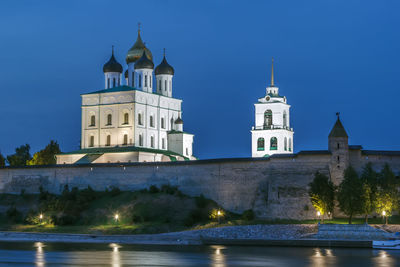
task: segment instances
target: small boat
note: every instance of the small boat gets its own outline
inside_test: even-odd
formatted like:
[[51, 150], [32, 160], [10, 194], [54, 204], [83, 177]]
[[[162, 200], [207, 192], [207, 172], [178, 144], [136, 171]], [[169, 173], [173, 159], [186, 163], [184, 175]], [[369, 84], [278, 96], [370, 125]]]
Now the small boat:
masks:
[[372, 241], [372, 247], [375, 249], [385, 249], [400, 250], [400, 240], [387, 240], [385, 241]]

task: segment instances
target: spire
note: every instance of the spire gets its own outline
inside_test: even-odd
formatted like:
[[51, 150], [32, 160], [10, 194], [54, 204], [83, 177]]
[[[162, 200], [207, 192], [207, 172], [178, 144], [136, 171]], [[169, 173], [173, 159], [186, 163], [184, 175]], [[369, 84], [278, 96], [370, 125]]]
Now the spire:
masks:
[[138, 22], [138, 36], [140, 36], [141, 28], [141, 24], [142, 23]]
[[165, 58], [166, 54], [166, 50], [167, 49], [163, 48], [163, 55]]
[[114, 45], [112, 45], [112, 56], [114, 56]]
[[271, 75], [271, 87], [272, 87], [276, 86], [274, 84], [274, 64], [273, 66], [274, 62], [274, 60], [272, 57]]
[[348, 136], [341, 122], [339, 117], [340, 113], [338, 112], [336, 113], [337, 119], [337, 120], [329, 135], [329, 137], [345, 137], [347, 138]]

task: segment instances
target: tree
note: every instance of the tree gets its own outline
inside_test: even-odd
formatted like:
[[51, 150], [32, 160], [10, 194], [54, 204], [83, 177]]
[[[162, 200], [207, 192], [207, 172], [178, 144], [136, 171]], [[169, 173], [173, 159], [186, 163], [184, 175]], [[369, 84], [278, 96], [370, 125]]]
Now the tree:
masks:
[[359, 214], [363, 213], [363, 196], [364, 194], [363, 185], [360, 178], [359, 178], [357, 173], [351, 165], [344, 172], [344, 178], [339, 187], [338, 194], [338, 198], [339, 206], [342, 212], [349, 216], [349, 224], [351, 224], [353, 216]]
[[378, 190], [376, 204], [376, 209], [377, 213], [381, 214], [385, 213], [386, 220], [385, 222], [387, 225], [388, 216], [391, 216], [393, 211], [398, 208], [399, 200], [399, 194], [398, 189], [399, 182], [388, 164], [385, 164], [384, 168], [380, 171], [378, 178]]
[[0, 153], [0, 167], [4, 167], [5, 165], [6, 160], [4, 156]]
[[26, 166], [27, 162], [27, 161], [31, 160], [30, 147], [29, 143], [25, 145], [22, 145], [19, 147], [15, 149], [16, 153], [11, 155], [8, 155], [7, 158], [7, 162], [8, 162], [10, 166]]
[[334, 208], [335, 187], [333, 183], [329, 179], [326, 175], [316, 172], [314, 179], [309, 185], [310, 186], [309, 193], [310, 199], [312, 204], [317, 211], [319, 211], [322, 217], [322, 223], [324, 219], [324, 214], [329, 212], [332, 213]]
[[362, 182], [363, 192], [363, 212], [365, 215], [365, 223], [368, 223], [368, 215], [372, 213], [375, 210], [376, 206], [377, 194], [378, 188], [377, 190], [378, 174], [373, 170], [371, 162], [370, 164], [370, 162], [364, 166], [362, 173], [360, 177]]
[[38, 152], [36, 152], [31, 160], [27, 162], [27, 165], [47, 165], [56, 164], [56, 162], [55, 155], [61, 153], [58, 143], [55, 141], [51, 140], [49, 144], [43, 149]]

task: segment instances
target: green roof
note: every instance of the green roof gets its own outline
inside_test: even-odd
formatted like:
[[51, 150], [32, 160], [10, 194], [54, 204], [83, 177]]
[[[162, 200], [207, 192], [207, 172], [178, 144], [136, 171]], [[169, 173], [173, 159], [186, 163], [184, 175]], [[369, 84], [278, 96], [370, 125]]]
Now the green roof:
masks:
[[171, 157], [172, 156], [178, 156], [182, 157], [186, 159], [186, 157], [177, 153], [167, 150], [163, 150], [147, 148], [142, 147], [130, 146], [118, 146], [114, 147], [111, 147], [89, 148], [68, 152], [60, 153], [60, 155], [77, 154], [86, 154], [97, 155], [107, 153], [113, 153], [134, 152], [145, 152], [163, 154]]
[[116, 92], [127, 91], [133, 91], [138, 89], [129, 86], [123, 85], [121, 86], [115, 87], [107, 89], [105, 89], [93, 92], [82, 94], [83, 95], [93, 94], [108, 93]]
[[336, 122], [329, 135], [329, 137], [348, 137], [348, 136], [339, 118], [338, 118]]

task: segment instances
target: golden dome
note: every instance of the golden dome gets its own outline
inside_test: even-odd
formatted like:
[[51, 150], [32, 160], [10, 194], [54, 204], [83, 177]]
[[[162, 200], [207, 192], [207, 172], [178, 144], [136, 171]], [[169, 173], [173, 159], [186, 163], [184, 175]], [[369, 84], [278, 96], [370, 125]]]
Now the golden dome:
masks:
[[127, 64], [135, 62], [143, 55], [143, 51], [145, 50], [146, 51], [146, 55], [148, 58], [148, 59], [152, 61], [152, 55], [150, 50], [146, 47], [141, 38], [140, 33], [140, 29], [138, 32], [138, 37], [136, 41], [132, 47], [130, 49], [127, 54], [126, 59]]

